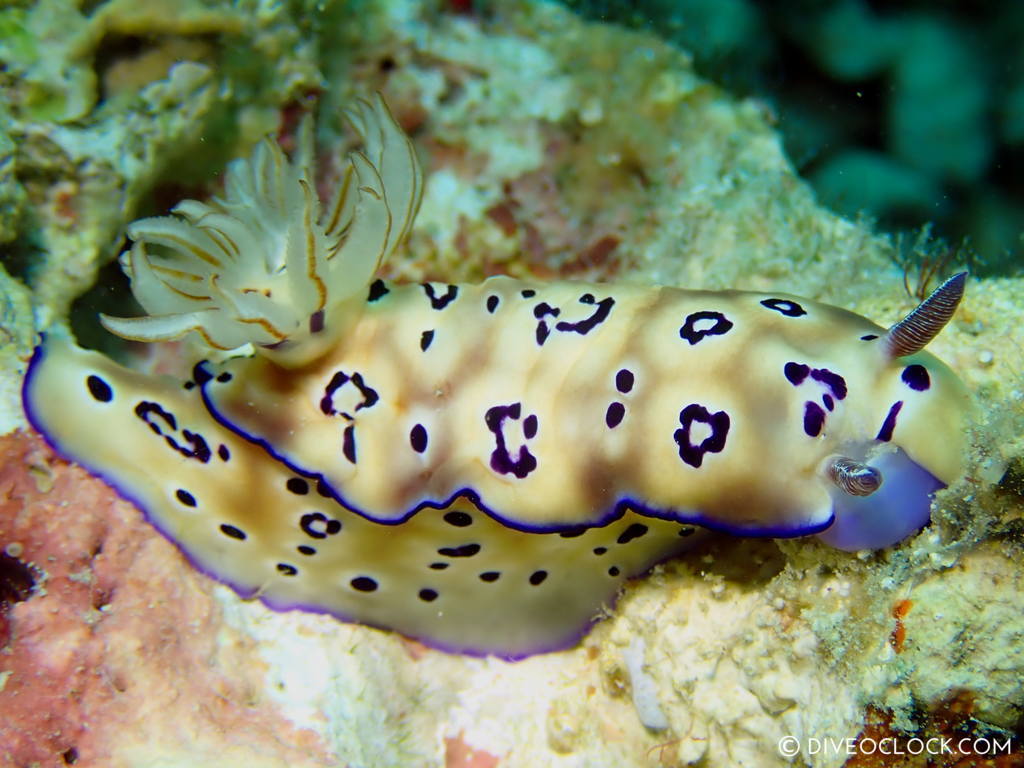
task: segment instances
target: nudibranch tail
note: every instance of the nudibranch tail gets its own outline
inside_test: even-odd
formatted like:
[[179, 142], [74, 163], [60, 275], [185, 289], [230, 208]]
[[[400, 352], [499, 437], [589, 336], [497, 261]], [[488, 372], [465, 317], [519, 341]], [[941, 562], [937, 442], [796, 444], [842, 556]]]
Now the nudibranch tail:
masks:
[[[250, 159], [233, 161], [227, 172], [224, 197], [210, 202], [185, 201], [176, 206], [171, 217], [153, 217], [134, 222], [126, 232], [135, 243], [121, 258], [137, 299], [149, 316], [134, 318], [100, 317], [106, 329], [123, 337], [143, 341], [166, 341], [195, 331], [209, 347], [226, 351], [250, 344], [282, 366], [303, 365], [328, 350], [359, 312], [367, 286], [382, 261], [390, 255], [408, 232], [422, 195], [422, 174], [412, 146], [378, 94], [373, 104], [364, 101], [348, 116], [365, 141], [365, 151], [350, 154], [338, 194], [325, 216], [315, 193], [309, 165], [310, 147], [304, 146], [293, 163], [270, 138], [260, 142]], [[156, 246], [168, 254], [151, 253], [147, 246]]]

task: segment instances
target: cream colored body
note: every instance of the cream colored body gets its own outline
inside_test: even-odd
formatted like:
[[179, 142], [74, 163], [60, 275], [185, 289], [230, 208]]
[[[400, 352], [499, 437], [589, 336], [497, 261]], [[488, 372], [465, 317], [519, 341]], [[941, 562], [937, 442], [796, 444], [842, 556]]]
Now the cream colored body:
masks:
[[[960, 419], [960, 408], [945, 410], [937, 387], [956, 397], [963, 393], [954, 376], [927, 352], [903, 361], [887, 360], [864, 335], [884, 333], [869, 320], [839, 309], [780, 294], [689, 291], [671, 288], [568, 283], [530, 284], [502, 277], [462, 287], [443, 309], [434, 309], [423, 285], [399, 286], [367, 305], [361, 317], [332, 352], [309, 367], [284, 376], [264, 358], [237, 359], [224, 365], [232, 380], [207, 384], [214, 413], [265, 443], [295, 469], [322, 476], [345, 504], [376, 520], [399, 521], [423, 503], [442, 503], [466, 488], [477, 494], [483, 506], [511, 525], [534, 528], [600, 524], [622, 501], [663, 515], [735, 531], [799, 532], [828, 523], [832, 508], [820, 466], [828, 456], [873, 442], [894, 399], [906, 401], [892, 439], [934, 475], [947, 480], [958, 472], [961, 450], [953, 425]], [[723, 450], [705, 453], [699, 468], [682, 460], [676, 439], [681, 410], [692, 403], [730, 416]], [[849, 392], [826, 416], [820, 435], [809, 436], [803, 427], [805, 401], [819, 401], [828, 387], [810, 379], [795, 387], [783, 374], [788, 361], [841, 374]], [[507, 420], [503, 431], [510, 454], [525, 445], [538, 466], [523, 478], [494, 470], [490, 459], [498, 444], [485, 419], [489, 408], [520, 403], [520, 420]], [[354, 418], [324, 414], [320, 406], [328, 384], [337, 373], [359, 374], [380, 398], [373, 406], [354, 411], [359, 392], [350, 387], [351, 402], [336, 394], [339, 408]], [[718, 311], [733, 324], [727, 332], [690, 343], [679, 334], [688, 315]], [[899, 371], [911, 361], [925, 362], [936, 385], [920, 394], [899, 385]], [[584, 334], [556, 328], [558, 322], [584, 322], [608, 297], [615, 300], [605, 320]], [[798, 303], [804, 314], [793, 318], [760, 304], [767, 299]], [[429, 436], [425, 452], [413, 449], [409, 434], [419, 423]], [[924, 422], [948, 438], [915, 440], [911, 431]], [[606, 422], [607, 408], [615, 401], [624, 405], [624, 417], [613, 429]], [[353, 427], [356, 462], [343, 455], [343, 431]], [[635, 381], [629, 393], [618, 392], [615, 375], [625, 368]], [[536, 436], [524, 438], [523, 421], [536, 415]], [[539, 323], [550, 327], [543, 344], [536, 343]], [[711, 429], [695, 423], [693, 443]], [[424, 332], [434, 332], [429, 347], [421, 349]], [[434, 296], [443, 296], [448, 287], [434, 284]], [[542, 306], [560, 309], [555, 318]]]

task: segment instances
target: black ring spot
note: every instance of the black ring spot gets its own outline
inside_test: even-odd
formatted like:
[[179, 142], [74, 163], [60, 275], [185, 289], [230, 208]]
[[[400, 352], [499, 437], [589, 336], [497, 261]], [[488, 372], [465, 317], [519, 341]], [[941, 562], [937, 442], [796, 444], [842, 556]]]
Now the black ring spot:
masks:
[[303, 515], [300, 520], [300, 529], [310, 537], [316, 539], [323, 539], [330, 535], [334, 535], [341, 531], [342, 525], [339, 520], [326, 518], [328, 517], [320, 512], [311, 512]]
[[796, 302], [790, 300], [774, 298], [770, 298], [761, 301], [760, 303], [767, 308], [778, 312], [788, 317], [798, 317], [808, 314], [801, 305]]
[[[674, 432], [674, 438], [678, 446], [680, 458], [687, 464], [696, 468], [700, 468], [707, 453], [719, 453], [724, 449], [730, 426], [730, 417], [726, 411], [711, 413], [707, 408], [695, 403], [687, 406], [680, 412], [679, 419], [682, 428]], [[693, 425], [699, 423], [705, 424], [712, 432], [697, 445], [692, 444], [691, 433]]]
[[[723, 313], [716, 311], [700, 311], [689, 314], [679, 330], [680, 337], [693, 346], [708, 336], [724, 335], [733, 327], [733, 323], [725, 317]], [[710, 327], [696, 327], [703, 321], [715, 321]]]
[[287, 576], [294, 576], [298, 573], [297, 568], [289, 564], [285, 563], [278, 563], [276, 566], [277, 571]]

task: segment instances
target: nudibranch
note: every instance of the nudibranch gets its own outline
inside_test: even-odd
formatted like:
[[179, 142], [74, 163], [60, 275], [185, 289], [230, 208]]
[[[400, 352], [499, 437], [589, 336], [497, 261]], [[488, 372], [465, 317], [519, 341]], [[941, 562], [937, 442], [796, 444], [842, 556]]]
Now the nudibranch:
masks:
[[924, 348], [951, 318], [964, 292], [965, 274], [951, 277], [905, 319], [886, 330], [856, 314], [787, 294], [490, 278], [479, 285], [397, 285], [373, 278], [408, 231], [419, 204], [423, 181], [413, 148], [379, 97], [350, 115], [366, 146], [349, 156], [336, 198], [321, 210], [308, 164], [288, 159], [270, 139], [228, 169], [223, 200], [180, 202], [173, 217], [140, 219], [127, 229], [133, 244], [122, 260], [146, 317], [101, 319], [108, 330], [130, 340], [161, 341], [196, 333], [211, 349], [244, 350], [220, 363], [199, 362], [188, 381], [141, 375], [51, 332], [36, 352], [23, 389], [25, 413], [56, 450], [109, 482], [205, 573], [276, 609], [305, 609], [394, 630], [451, 651], [516, 657], [569, 646], [589, 627], [626, 579], [679, 552], [706, 528], [754, 537], [815, 535], [846, 550], [888, 547], [928, 523], [931, 495], [961, 472], [968, 395], [954, 373]]

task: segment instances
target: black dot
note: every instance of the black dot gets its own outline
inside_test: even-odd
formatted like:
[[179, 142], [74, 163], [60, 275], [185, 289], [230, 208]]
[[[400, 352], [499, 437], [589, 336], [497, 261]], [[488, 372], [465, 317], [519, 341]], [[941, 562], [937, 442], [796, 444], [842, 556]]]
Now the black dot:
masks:
[[480, 545], [476, 543], [472, 543], [457, 547], [443, 548], [438, 549], [438, 553], [446, 557], [468, 557], [476, 555], [481, 549]]
[[536, 295], [536, 291], [532, 289], [526, 289], [520, 292], [523, 298], [531, 298]]
[[493, 314], [497, 307], [500, 301], [498, 295], [492, 295], [488, 297], [486, 304], [487, 311]]
[[634, 385], [634, 376], [632, 372], [627, 369], [621, 369], [617, 372], [615, 380], [618, 392], [625, 394], [630, 392]]
[[617, 540], [617, 544], [625, 544], [648, 533], [648, 527], [640, 523], [633, 523], [621, 533]]
[[218, 448], [217, 453], [221, 460], [227, 462], [230, 458], [230, 451], [225, 445], [221, 444]]
[[87, 379], [87, 387], [92, 397], [99, 402], [110, 402], [114, 396], [111, 387], [101, 378], [91, 374]]
[[585, 528], [580, 528], [576, 529], [564, 531], [559, 532], [559, 536], [563, 538], [572, 538], [577, 537], [586, 533], [587, 529]]
[[926, 368], [919, 364], [913, 364], [904, 369], [901, 376], [902, 380], [907, 386], [916, 391], [926, 391], [930, 386], [930, 377]]
[[450, 564], [446, 562], [434, 562], [429, 565], [429, 568], [436, 570], [443, 570], [448, 568]]
[[296, 495], [306, 495], [309, 491], [309, 486], [306, 480], [298, 477], [291, 477], [286, 483], [287, 490]]
[[696, 529], [690, 526], [682, 526], [677, 534], [681, 537], [689, 537], [695, 533]]
[[325, 314], [323, 308], [311, 314], [309, 318], [309, 327], [310, 333], [314, 334], [322, 332], [324, 327]]
[[186, 390], [191, 390], [195, 388], [196, 384], [195, 382], [190, 380], [191, 381], [187, 381], [183, 384], [183, 388]]
[[326, 498], [333, 498], [331, 493], [326, 483], [322, 480], [317, 480], [316, 485], [316, 490], [319, 495]]
[[438, 594], [435, 590], [427, 588], [420, 590], [419, 595], [420, 599], [426, 602], [431, 602], [437, 598]]
[[878, 334], [867, 334], [860, 337], [861, 340], [868, 341], [873, 340], [878, 338]]
[[341, 531], [342, 525], [340, 521], [336, 519], [330, 519], [327, 523], [326, 528], [326, 532], [330, 535], [334, 535]]
[[606, 547], [597, 547], [592, 550], [594, 554], [599, 556], [604, 554], [608, 551]]
[[297, 574], [297, 568], [289, 564], [285, 563], [278, 563], [276, 566], [277, 571], [287, 576], [293, 576]]
[[311, 546], [305, 545], [299, 545], [296, 550], [301, 554], [308, 556], [316, 554], [317, 550]]
[[193, 495], [183, 489], [178, 489], [176, 492], [176, 497], [181, 504], [191, 507], [196, 507], [197, 503]]
[[350, 585], [356, 590], [363, 592], [374, 592], [378, 587], [377, 582], [371, 578], [363, 576], [359, 576], [351, 580]]
[[547, 577], [547, 572], [543, 570], [539, 570], [534, 572], [530, 575], [529, 580], [530, 584], [535, 586], [539, 585], [544, 582]]
[[479, 578], [483, 581], [488, 582], [493, 582], [497, 580], [500, 576], [500, 572], [494, 571], [482, 572], [484, 573], [479, 574]]
[[816, 437], [820, 435], [824, 427], [826, 415], [824, 410], [816, 403], [809, 401], [805, 403], [804, 419], [803, 420], [805, 433], [811, 437]]
[[233, 378], [231, 374], [227, 372], [223, 372], [216, 377], [217, 382], [225, 383], [229, 382]]
[[428, 435], [426, 430], [422, 424], [416, 424], [412, 429], [409, 436], [411, 447], [418, 453], [423, 453], [427, 449], [428, 441]]
[[785, 364], [783, 369], [784, 375], [789, 382], [795, 386], [802, 384], [810, 373], [810, 367], [806, 364], [790, 361]]
[[473, 520], [471, 516], [468, 513], [460, 511], [452, 511], [444, 514], [444, 520], [451, 525], [458, 527], [466, 527], [472, 524]]
[[238, 540], [244, 540], [248, 537], [245, 532], [238, 528], [229, 524], [221, 524], [220, 529], [225, 535]]
[[368, 293], [367, 302], [375, 302], [390, 292], [383, 280], [377, 279], [371, 285]]
[[616, 402], [612, 402], [607, 408], [605, 416], [606, 426], [610, 429], [617, 427], [623, 420], [625, 413], [625, 407], [622, 403]]
[[435, 334], [434, 330], [428, 330], [421, 333], [420, 347], [422, 351], [426, 351], [432, 343]]
[[192, 373], [194, 381], [201, 386], [211, 380], [212, 376], [203, 366], [205, 361], [202, 361], [194, 366]]
[[531, 439], [536, 436], [538, 428], [538, 420], [536, 414], [531, 414], [525, 418], [523, 422], [523, 434], [526, 439]]
[[608, 569], [608, 574], [613, 577], [618, 576], [620, 572], [619, 567], [613, 566]]

